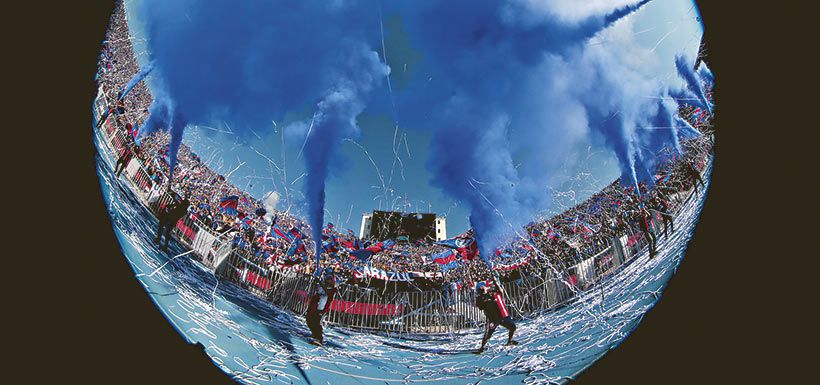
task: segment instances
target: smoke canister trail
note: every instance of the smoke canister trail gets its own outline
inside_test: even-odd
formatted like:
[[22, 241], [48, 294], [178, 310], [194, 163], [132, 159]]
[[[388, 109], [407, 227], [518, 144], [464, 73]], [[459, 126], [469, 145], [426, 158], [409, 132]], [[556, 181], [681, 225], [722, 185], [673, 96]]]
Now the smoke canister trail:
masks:
[[130, 81], [129, 81], [121, 92], [119, 99], [124, 99], [129, 92], [153, 70], [154, 66], [153, 62], [149, 62], [146, 66], [141, 69], [141, 71], [134, 75]]
[[677, 55], [675, 61], [676, 66], [679, 76], [685, 81], [687, 89], [696, 97], [700, 107], [703, 108], [712, 113], [712, 108], [711, 103], [707, 100], [705, 92], [703, 88], [701, 77], [695, 72], [694, 64], [683, 55]]
[[187, 124], [181, 112], [178, 109], [174, 114], [169, 129], [170, 134], [169, 151], [169, 166], [170, 170], [169, 175], [169, 184], [173, 179], [174, 172], [178, 157], [178, 152], [181, 145], [185, 127]]
[[[638, 1], [606, 12], [588, 14], [576, 20], [566, 20], [545, 7], [555, 5], [512, 1], [500, 3], [455, 0], [437, 4], [422, 15], [427, 31], [425, 52], [431, 53], [428, 59], [442, 69], [440, 77], [457, 84], [439, 113], [435, 115], [431, 152], [427, 165], [433, 176], [431, 182], [453, 198], [466, 203], [470, 211], [469, 222], [486, 263], [497, 247], [508, 240], [537, 214], [549, 208], [552, 200], [546, 188], [562, 165], [560, 160], [571, 156], [571, 149], [592, 131], [604, 137], [603, 141], [616, 151], [624, 170], [636, 181], [645, 173], [634, 139], [639, 118], [637, 105], [628, 107], [636, 112], [627, 118], [620, 115], [607, 131], [589, 127], [604, 120], [593, 121], [595, 116], [608, 117], [621, 108], [624, 92], [620, 89], [626, 81], [620, 78], [624, 66], [598, 51], [591, 51], [585, 44], [589, 39], [645, 6], [649, 0]], [[632, 75], [644, 85], [648, 82]], [[499, 55], [499, 47], [503, 47], [504, 55]], [[590, 104], [590, 98], [601, 104]]]
[[325, 197], [325, 186], [329, 171], [329, 163], [343, 139], [358, 136], [360, 130], [355, 120], [365, 107], [363, 97], [389, 73], [389, 68], [381, 62], [376, 52], [363, 45], [358, 45], [350, 49], [359, 53], [350, 55], [351, 75], [340, 79], [317, 105], [317, 112], [311, 119], [312, 128], [305, 139], [304, 161], [307, 170], [304, 185], [308, 209], [308, 218], [310, 222], [316, 253], [318, 275], [322, 244], [322, 229], [324, 225]]

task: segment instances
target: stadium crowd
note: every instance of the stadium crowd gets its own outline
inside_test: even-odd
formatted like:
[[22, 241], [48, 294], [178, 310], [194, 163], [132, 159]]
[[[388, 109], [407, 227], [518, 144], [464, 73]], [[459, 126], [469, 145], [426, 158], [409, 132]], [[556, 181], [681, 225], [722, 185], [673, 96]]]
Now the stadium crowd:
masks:
[[[251, 263], [272, 268], [291, 269], [309, 274], [316, 269], [313, 242], [308, 224], [287, 212], [264, 206], [263, 202], [240, 189], [208, 165], [184, 143], [181, 147], [172, 180], [167, 180], [170, 173], [168, 157], [170, 134], [160, 131], [140, 136], [139, 128], [145, 120], [153, 97], [144, 82], [139, 82], [122, 100], [119, 93], [139, 71], [124, 12], [119, 8], [112, 18], [112, 26], [103, 44], [97, 80], [110, 102], [110, 111], [118, 128], [128, 133], [128, 158], [136, 156], [153, 182], [153, 188], [167, 190], [190, 201], [187, 216], [213, 232], [231, 236], [236, 246]], [[523, 236], [490, 256], [503, 281], [514, 281], [528, 275], [541, 274], [547, 266], [559, 266], [565, 271], [580, 261], [606, 249], [617, 236], [636, 237], [649, 246], [652, 256], [659, 236], [675, 230], [671, 222], [674, 208], [682, 198], [684, 192], [704, 184], [697, 169], [711, 148], [709, 115], [684, 106], [679, 114], [705, 135], [682, 142], [684, 153], [669, 157], [657, 173], [654, 187], [641, 183], [636, 187], [617, 180], [592, 197], [556, 216], [526, 226]], [[467, 285], [488, 279], [492, 272], [478, 255], [470, 231], [456, 238], [465, 242], [468, 247], [454, 248], [451, 243], [424, 240], [398, 243], [388, 239], [358, 239], [352, 231], [339, 230], [329, 223], [323, 230], [321, 267], [332, 270], [349, 283], [367, 285], [371, 282], [360, 273], [366, 268], [401, 273], [425, 273], [442, 286]], [[652, 219], [662, 226], [649, 226]], [[437, 260], [450, 256], [444, 264]]]

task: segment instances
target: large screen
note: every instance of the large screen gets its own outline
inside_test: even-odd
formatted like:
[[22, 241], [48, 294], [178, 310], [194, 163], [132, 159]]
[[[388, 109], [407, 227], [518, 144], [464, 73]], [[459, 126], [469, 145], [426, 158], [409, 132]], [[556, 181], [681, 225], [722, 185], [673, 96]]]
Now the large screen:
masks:
[[370, 236], [379, 240], [395, 239], [402, 235], [408, 236], [410, 242], [414, 242], [420, 239], [428, 238], [435, 239], [435, 223], [436, 215], [431, 213], [426, 214], [418, 213], [408, 213], [381, 211], [374, 211], [372, 216], [371, 231]]

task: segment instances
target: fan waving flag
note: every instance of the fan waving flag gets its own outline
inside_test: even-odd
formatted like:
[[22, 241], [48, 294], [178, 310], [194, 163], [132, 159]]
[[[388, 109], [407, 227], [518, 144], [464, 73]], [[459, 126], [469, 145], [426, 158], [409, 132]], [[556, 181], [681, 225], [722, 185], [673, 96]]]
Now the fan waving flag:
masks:
[[561, 235], [555, 228], [551, 227], [550, 226], [547, 230], [547, 234], [546, 235], [548, 239], [556, 239], [561, 237]]
[[233, 196], [229, 196], [221, 200], [220, 205], [221, 210], [229, 215], [237, 215], [237, 208], [239, 200], [238, 196]]
[[332, 237], [328, 239], [330, 240], [324, 241], [322, 243], [322, 250], [328, 252], [333, 253], [337, 251], [336, 245], [338, 244], [335, 238]]
[[286, 254], [288, 256], [292, 256], [298, 252], [302, 247], [302, 242], [301, 238], [296, 238], [291, 244]]
[[278, 225], [274, 224], [271, 227], [271, 233], [276, 235], [290, 242], [292, 242], [293, 241], [293, 237], [288, 233], [282, 230]]
[[453, 260], [453, 261], [446, 264], [440, 265], [442, 272], [446, 272], [452, 269], [458, 268], [459, 265], [457, 261]]
[[299, 229], [295, 227], [291, 227], [291, 229], [289, 230], [291, 238], [296, 239], [300, 239], [304, 236], [303, 235]]
[[355, 243], [351, 240], [347, 239], [342, 238], [344, 239], [338, 240], [338, 242], [339, 244], [348, 250], [354, 250]]
[[380, 252], [384, 250], [388, 250], [393, 247], [396, 243], [392, 240], [388, 240], [384, 241], [381, 241], [377, 243], [366, 248], [366, 250], [368, 250], [374, 253], [376, 253]]
[[469, 260], [475, 259], [478, 254], [478, 248], [474, 238], [463, 236], [458, 236], [458, 237], [447, 239], [441, 241], [435, 242], [435, 244], [457, 250], [461, 254], [462, 258]]
[[263, 243], [267, 244], [269, 240], [273, 234], [274, 233], [273, 228], [275, 225], [278, 218], [278, 216], [274, 216], [269, 226], [267, 231], [263, 235]]
[[350, 255], [352, 255], [364, 262], [366, 262], [373, 254], [374, 253], [370, 251], [365, 249], [361, 249], [359, 250], [355, 250], [350, 252]]

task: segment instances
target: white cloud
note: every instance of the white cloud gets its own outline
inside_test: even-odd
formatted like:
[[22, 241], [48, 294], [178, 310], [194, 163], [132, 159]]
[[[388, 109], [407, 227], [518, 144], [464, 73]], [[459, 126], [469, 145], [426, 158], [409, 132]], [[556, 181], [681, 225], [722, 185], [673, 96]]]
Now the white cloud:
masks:
[[273, 214], [280, 199], [280, 194], [275, 191], [271, 191], [266, 193], [262, 201], [264, 207], [267, 212], [266, 217], [271, 218]]

